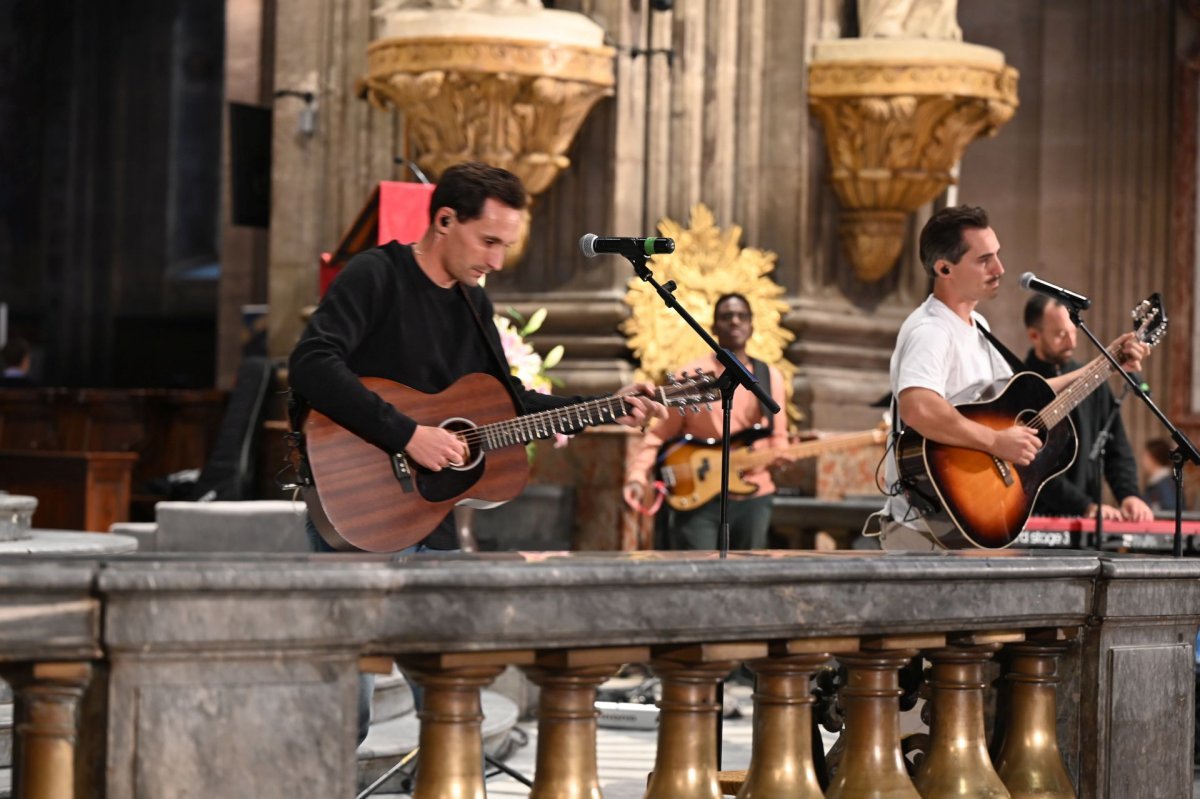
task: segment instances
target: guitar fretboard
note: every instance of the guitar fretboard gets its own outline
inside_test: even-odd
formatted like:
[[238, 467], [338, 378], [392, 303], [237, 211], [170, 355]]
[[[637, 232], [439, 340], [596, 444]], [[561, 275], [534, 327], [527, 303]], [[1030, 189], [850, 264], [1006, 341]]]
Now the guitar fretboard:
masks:
[[[1114, 372], [1111, 364], [1104, 356], [1098, 356], [1085, 367], [1081, 376], [1064, 389], [1033, 418], [1033, 426], [1037, 428], [1039, 421], [1042, 428], [1048, 430], [1060, 422], [1080, 403], [1101, 385]], [[1115, 358], [1119, 356], [1120, 347], [1111, 347], [1107, 350]]]
[[506, 421], [479, 426], [464, 434], [464, 439], [486, 451], [510, 446], [527, 444], [535, 440], [549, 438], [558, 433], [572, 433], [583, 427], [613, 422], [617, 419], [631, 413], [631, 406], [619, 395], [606, 397], [517, 417]]

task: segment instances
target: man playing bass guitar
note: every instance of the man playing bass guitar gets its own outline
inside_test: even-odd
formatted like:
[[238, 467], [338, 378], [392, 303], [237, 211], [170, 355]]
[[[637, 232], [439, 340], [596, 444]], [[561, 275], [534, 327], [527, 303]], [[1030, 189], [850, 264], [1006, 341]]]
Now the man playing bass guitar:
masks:
[[[715, 409], [685, 416], [672, 414], [649, 429], [628, 465], [624, 491], [626, 502], [635, 508], [644, 505], [648, 493], [648, 474], [663, 443], [688, 435], [701, 440], [720, 439], [722, 432], [722, 410]], [[739, 294], [727, 294], [718, 298], [714, 307], [713, 332], [720, 346], [729, 350], [753, 371], [760, 382], [769, 373], [769, 392], [782, 409], [786, 401], [784, 379], [779, 369], [760, 362], [756, 365], [745, 350], [753, 332], [752, 310], [746, 298]], [[763, 468], [745, 473], [742, 478], [757, 489], [751, 496], [731, 496], [728, 512], [731, 548], [736, 550], [765, 549], [775, 487], [769, 471]], [[668, 546], [677, 550], [712, 550], [718, 547], [720, 509], [719, 496], [693, 509], [671, 512], [668, 524]], [[757, 426], [765, 436], [754, 444], [755, 449], [782, 448], [788, 444], [786, 416], [782, 410], [772, 418], [749, 391], [738, 391], [734, 395], [730, 430], [735, 436]], [[711, 355], [687, 366], [685, 373], [699, 368], [713, 374], [723, 369]], [[721, 468], [717, 458], [713, 469]]]
[[[975, 422], [951, 403], [975, 400], [986, 389], [1012, 376], [1013, 370], [989, 337], [985, 318], [975, 310], [980, 302], [997, 297], [1005, 271], [999, 256], [1000, 245], [983, 208], [959, 206], [942, 209], [931, 217], [920, 234], [920, 260], [933, 284], [933, 293], [903, 322], [891, 360], [890, 378], [900, 423], [931, 442], [988, 453], [1001, 470], [1008, 464], [1029, 466], [1043, 444], [1036, 428], [1017, 423], [998, 428]], [[886, 478], [889, 495], [881, 514], [880, 536], [885, 549], [931, 551], [942, 547], [947, 530], [933, 528], [943, 521], [929, 518], [921, 508], [911, 505], [895, 459], [888, 456]], [[1150, 349], [1129, 333], [1112, 343], [1127, 369], [1136, 370]], [[1053, 392], [1060, 392], [1081, 376], [1082, 368], [1047, 380]]]

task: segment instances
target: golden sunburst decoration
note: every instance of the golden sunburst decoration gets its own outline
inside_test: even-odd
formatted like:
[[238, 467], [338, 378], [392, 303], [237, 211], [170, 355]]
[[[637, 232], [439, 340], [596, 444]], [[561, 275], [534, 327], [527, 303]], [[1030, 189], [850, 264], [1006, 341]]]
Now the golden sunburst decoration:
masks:
[[[675, 297], [706, 329], [711, 329], [715, 301], [726, 293], [740, 293], [749, 300], [754, 319], [754, 333], [747, 346], [748, 354], [780, 369], [785, 378], [789, 417], [796, 420], [800, 417], [790, 402], [794, 367], [784, 356], [785, 347], [795, 336], [782, 326], [782, 318], [790, 306], [779, 298], [785, 290], [767, 276], [775, 269], [776, 253], [739, 245], [743, 229], [736, 225], [724, 230], [717, 227], [712, 213], [702, 202], [691, 207], [689, 228], [667, 217], [657, 226], [661, 235], [675, 239], [676, 249], [671, 255], [654, 255], [649, 264], [659, 284], [671, 280], [676, 283]], [[704, 343], [672, 309], [666, 307], [652, 286], [636, 277], [630, 280], [625, 299], [633, 313], [620, 327], [639, 362], [638, 379], [659, 382], [666, 373], [703, 356], [708, 351]]]

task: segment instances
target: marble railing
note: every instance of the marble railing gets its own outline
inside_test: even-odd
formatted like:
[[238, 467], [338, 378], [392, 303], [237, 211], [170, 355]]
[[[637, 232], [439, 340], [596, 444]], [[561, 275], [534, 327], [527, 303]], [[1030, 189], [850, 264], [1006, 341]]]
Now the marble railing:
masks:
[[[352, 797], [358, 673], [362, 656], [394, 656], [425, 689], [416, 797], [482, 797], [479, 690], [507, 665], [520, 665], [541, 688], [535, 797], [597, 797], [594, 689], [623, 663], [647, 662], [663, 681], [657, 758], [647, 798], [819, 796], [810, 747], [810, 675], [834, 657], [844, 670], [845, 751], [825, 797], [1056, 796], [1111, 797], [1190, 795], [1192, 781], [1193, 643], [1200, 614], [1200, 562], [1100, 555], [960, 552], [935, 555], [788, 552], [733, 554], [727, 559], [654, 553], [454, 556], [396, 561], [368, 556], [126, 557], [60, 566], [34, 562], [0, 564], [6, 671], [17, 696], [16, 797]], [[748, 773], [718, 773], [716, 686], [740, 660], [757, 674], [754, 749]], [[918, 654], [926, 660], [932, 727], [919, 770], [910, 779], [900, 753], [898, 671]], [[984, 713], [994, 657], [1005, 665], [997, 723], [1005, 741], [993, 762], [986, 750]]]

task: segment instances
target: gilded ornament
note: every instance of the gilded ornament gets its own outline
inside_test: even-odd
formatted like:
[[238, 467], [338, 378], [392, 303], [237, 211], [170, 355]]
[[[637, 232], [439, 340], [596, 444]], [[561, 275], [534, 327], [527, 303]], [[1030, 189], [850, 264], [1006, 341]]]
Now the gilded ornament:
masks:
[[957, 44], [966, 60], [961, 63], [912, 56], [914, 63], [907, 63], [893, 51], [871, 55], [877, 45], [867, 41], [851, 54], [848, 43], [830, 49], [831, 59], [815, 58], [810, 68], [809, 101], [812, 114], [822, 122], [830, 165], [830, 181], [844, 208], [838, 231], [845, 253], [860, 280], [875, 283], [893, 268], [903, 247], [907, 215], [937, 197], [954, 181], [954, 169], [968, 144], [978, 138], [993, 135], [1015, 113], [1017, 72], [999, 60], [988, 63], [986, 49]]
[[[368, 45], [366, 74], [360, 81], [360, 93], [378, 109], [391, 107], [404, 114], [411, 160], [434, 180], [448, 167], [467, 160], [479, 160], [518, 174], [533, 199], [540, 195], [570, 163], [565, 153], [593, 105], [613, 92], [615, 50], [601, 44], [604, 31], [584, 16], [572, 12], [544, 9], [535, 0], [405, 0], [384, 5], [377, 13], [384, 18], [384, 36]], [[528, 208], [519, 241], [506, 258], [506, 265], [513, 265], [523, 254], [529, 219]]]

